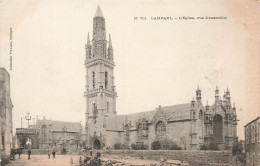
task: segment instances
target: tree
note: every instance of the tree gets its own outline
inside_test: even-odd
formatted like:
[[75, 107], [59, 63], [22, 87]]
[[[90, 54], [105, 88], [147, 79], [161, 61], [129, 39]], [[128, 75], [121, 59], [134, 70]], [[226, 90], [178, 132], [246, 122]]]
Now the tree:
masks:
[[245, 163], [246, 161], [246, 156], [244, 152], [243, 154], [243, 146], [242, 142], [237, 142], [233, 144], [232, 151], [233, 156], [236, 156], [238, 160], [242, 163]]
[[233, 156], [240, 154], [242, 154], [243, 148], [243, 147], [241, 142], [238, 142], [234, 144], [232, 150], [232, 152]]
[[119, 143], [115, 143], [114, 145], [114, 149], [123, 149], [124, 148], [123, 144]]
[[151, 146], [152, 150], [157, 150], [161, 149], [161, 145], [159, 141], [158, 140], [153, 142], [152, 142]]

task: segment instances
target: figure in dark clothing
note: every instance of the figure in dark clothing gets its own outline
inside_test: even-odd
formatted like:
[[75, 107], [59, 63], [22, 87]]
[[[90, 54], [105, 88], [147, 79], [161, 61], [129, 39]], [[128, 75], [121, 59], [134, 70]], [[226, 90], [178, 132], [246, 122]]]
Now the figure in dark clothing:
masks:
[[10, 159], [15, 160], [15, 150], [13, 149], [11, 149], [10, 155]]
[[80, 156], [79, 161], [80, 166], [82, 166], [82, 156], [81, 158]]
[[52, 153], [54, 159], [55, 157], [56, 151], [56, 147], [54, 145], [52, 148]]
[[52, 154], [53, 154], [53, 158], [55, 158], [55, 153], [57, 152], [53, 151]]
[[20, 147], [19, 149], [18, 147], [17, 152], [19, 156], [19, 160], [20, 158], [20, 156], [22, 152]]
[[30, 158], [31, 152], [31, 151], [32, 150], [28, 149], [28, 160], [32, 158]]

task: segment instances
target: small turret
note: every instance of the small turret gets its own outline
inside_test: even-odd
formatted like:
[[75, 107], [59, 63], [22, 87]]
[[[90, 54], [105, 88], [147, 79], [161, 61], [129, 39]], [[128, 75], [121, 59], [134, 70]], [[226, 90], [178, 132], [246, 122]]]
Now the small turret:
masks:
[[208, 100], [205, 107], [206, 107], [206, 112], [210, 111], [209, 110], [209, 109]]
[[230, 101], [231, 97], [230, 96], [230, 92], [227, 86], [226, 97], [226, 99]]
[[227, 86], [226, 97], [225, 95], [226, 99], [226, 106], [228, 109], [228, 111], [231, 107], [231, 101], [230, 92]]
[[233, 105], [233, 109], [232, 107], [233, 111], [233, 114], [236, 115], [236, 111], [235, 102]]
[[217, 86], [216, 85], [215, 96], [215, 102], [218, 102], [219, 100], [219, 91]]
[[108, 54], [108, 59], [113, 60], [113, 50], [111, 38], [111, 36], [109, 33], [109, 41]]
[[199, 85], [196, 92], [196, 98], [197, 102], [201, 102], [201, 90], [199, 89]]
[[87, 43], [85, 46], [86, 52], [86, 59], [90, 59], [91, 57], [91, 48], [89, 36], [89, 34], [88, 32]]
[[225, 107], [226, 103], [226, 92], [224, 90], [223, 100], [223, 104]]

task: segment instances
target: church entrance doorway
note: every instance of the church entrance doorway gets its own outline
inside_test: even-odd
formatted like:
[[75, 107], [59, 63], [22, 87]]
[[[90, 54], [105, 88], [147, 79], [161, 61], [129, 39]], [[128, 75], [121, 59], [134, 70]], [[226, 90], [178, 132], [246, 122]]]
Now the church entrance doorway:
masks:
[[101, 144], [99, 140], [95, 140], [94, 143], [94, 149], [101, 149]]
[[222, 142], [223, 140], [222, 135], [223, 137], [223, 123], [222, 116], [218, 114], [214, 116], [213, 121], [213, 141], [216, 142]]

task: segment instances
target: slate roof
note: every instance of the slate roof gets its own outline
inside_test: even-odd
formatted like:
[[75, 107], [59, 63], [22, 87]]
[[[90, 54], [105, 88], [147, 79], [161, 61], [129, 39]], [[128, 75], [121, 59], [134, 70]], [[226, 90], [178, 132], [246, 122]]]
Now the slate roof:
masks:
[[226, 107], [225, 109], [224, 105], [221, 104], [221, 105], [214, 103], [213, 105], [209, 106], [209, 111], [205, 113], [211, 113], [209, 114], [215, 113], [216, 108], [219, 107], [225, 112], [226, 112]]
[[64, 125], [67, 129], [67, 132], [79, 132], [80, 127], [82, 129], [81, 123], [79, 122], [71, 122], [59, 121], [47, 120], [43, 118], [43, 120], [37, 120], [37, 126], [47, 125], [46, 126], [48, 127], [51, 123], [52, 125], [52, 127], [53, 131], [60, 132], [62, 132], [63, 130]]
[[[142, 112], [134, 114], [123, 115], [119, 115], [111, 117], [107, 117], [105, 121], [106, 121], [106, 130], [109, 131], [123, 131], [123, 124], [127, 117], [127, 120], [131, 121], [132, 127], [130, 130], [135, 130], [137, 126], [136, 125], [136, 121], [137, 123], [139, 119], [145, 117], [149, 124], [150, 123], [151, 123], [155, 114], [158, 110], [158, 108], [156, 108], [156, 109], [152, 111]], [[187, 104], [182, 104], [169, 106], [161, 107], [161, 111], [162, 109], [166, 115], [170, 118], [173, 118], [177, 116], [175, 115], [183, 115], [183, 117], [188, 116], [189, 118], [190, 114], [191, 104], [189, 103], [185, 103]]]

